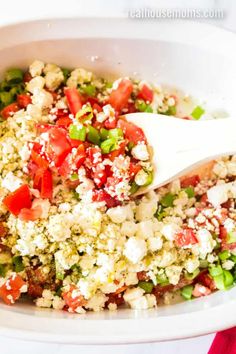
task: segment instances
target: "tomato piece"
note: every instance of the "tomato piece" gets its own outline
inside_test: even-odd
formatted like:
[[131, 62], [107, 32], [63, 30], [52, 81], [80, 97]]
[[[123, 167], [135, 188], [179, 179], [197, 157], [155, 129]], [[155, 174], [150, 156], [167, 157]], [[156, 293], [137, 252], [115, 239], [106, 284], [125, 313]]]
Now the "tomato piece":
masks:
[[67, 132], [63, 129], [59, 127], [54, 127], [48, 131], [49, 135], [49, 139], [47, 147], [47, 155], [49, 156], [50, 160], [54, 162], [56, 167], [59, 167], [70, 152], [72, 148], [72, 147], [68, 139], [68, 137]]
[[96, 110], [98, 112], [102, 112], [102, 108], [98, 103], [94, 103], [92, 106], [93, 110]]
[[149, 274], [148, 276], [146, 271], [139, 271], [141, 272], [137, 272], [137, 276], [139, 281], [146, 281], [150, 280]]
[[34, 221], [40, 218], [42, 214], [42, 208], [40, 206], [36, 206], [38, 207], [32, 208], [31, 209], [25, 208], [21, 209], [21, 210], [18, 217], [22, 220], [25, 221]]
[[112, 304], [116, 304], [117, 306], [121, 306], [124, 302], [123, 294], [121, 293], [115, 294], [117, 293], [109, 293], [111, 294], [107, 294], [108, 299], [105, 304], [106, 307], [108, 307], [108, 305], [112, 303]]
[[146, 138], [144, 133], [142, 129], [134, 124], [123, 119], [119, 119], [118, 122], [117, 127], [122, 129], [124, 133], [126, 139], [130, 142], [134, 143], [135, 145], [139, 143], [140, 142], [145, 142], [146, 144]]
[[81, 110], [82, 106], [82, 97], [76, 88], [70, 88], [66, 87], [65, 89], [64, 87], [64, 92], [67, 99], [68, 104], [70, 112], [75, 116], [77, 112]]
[[68, 291], [64, 291], [62, 294], [62, 298], [64, 299], [66, 306], [68, 306], [71, 311], [74, 312], [77, 308], [85, 305], [86, 304], [86, 300], [84, 298], [80, 293], [78, 288], [74, 285], [70, 285], [70, 287]]
[[196, 282], [201, 284], [207, 287], [211, 290], [213, 291], [217, 288], [216, 287], [214, 280], [211, 277], [208, 272], [208, 270], [204, 270], [195, 278]]
[[30, 96], [25, 94], [18, 94], [17, 97], [17, 102], [20, 108], [26, 108], [30, 103], [31, 105], [32, 100]]
[[21, 209], [26, 208], [31, 208], [32, 203], [31, 200], [31, 195], [29, 187], [25, 184], [20, 187], [16, 190], [8, 195], [8, 196], [4, 198], [3, 203], [12, 214], [16, 216], [20, 214]]
[[92, 198], [94, 202], [105, 202], [105, 203], [109, 209], [110, 208], [120, 205], [121, 203], [114, 198], [109, 195], [106, 191], [102, 190], [95, 190], [93, 194], [93, 198]]
[[145, 101], [149, 101], [151, 103], [153, 99], [153, 90], [148, 87], [148, 86], [144, 84], [141, 89], [139, 93], [138, 94], [138, 98], [143, 99]]
[[224, 226], [220, 226], [220, 231], [219, 236], [222, 242], [221, 243], [221, 249], [224, 250], [232, 250], [236, 248], [236, 242], [230, 243], [228, 243], [228, 234], [227, 230]]
[[31, 75], [28, 71], [26, 72], [25, 73], [23, 77], [23, 82], [26, 83], [32, 80], [33, 77]]
[[104, 127], [107, 129], [112, 129], [116, 128], [117, 124], [117, 119], [115, 116], [114, 118], [110, 118], [106, 119], [104, 123]]
[[208, 288], [202, 285], [197, 283], [196, 285], [195, 283], [195, 286], [193, 290], [192, 295], [195, 297], [207, 296], [207, 295], [211, 294], [211, 290]]
[[48, 169], [46, 170], [44, 170], [42, 174], [41, 185], [41, 190], [40, 192], [41, 198], [46, 199], [52, 199], [53, 191], [53, 180], [51, 171]]
[[66, 178], [75, 170], [79, 168], [84, 162], [86, 158], [86, 154], [84, 145], [82, 143], [77, 149], [76, 154], [72, 153], [68, 154], [66, 158], [63, 162], [61, 166], [59, 167], [58, 171], [60, 175]]
[[116, 89], [112, 91], [108, 101], [111, 105], [116, 111], [121, 111], [127, 104], [133, 90], [133, 85], [131, 81], [127, 79], [123, 79], [119, 84], [117, 89]]
[[33, 178], [33, 188], [40, 190], [41, 190], [41, 184], [42, 176], [44, 169], [40, 168], [37, 167], [34, 173]]
[[186, 188], [191, 186], [194, 187], [200, 182], [200, 178], [199, 175], [192, 175], [194, 176], [186, 177], [181, 181], [181, 188]]
[[102, 162], [102, 158], [101, 149], [98, 147], [89, 147], [87, 150], [87, 156], [90, 161], [91, 165], [90, 167], [95, 166], [93, 165], [97, 165], [97, 164]]
[[100, 188], [106, 183], [107, 177], [105, 167], [104, 169], [101, 165], [97, 165], [93, 170], [91, 175], [94, 182], [97, 187]]
[[48, 168], [49, 164], [49, 163], [44, 156], [43, 156], [36, 152], [32, 149], [31, 154], [31, 160], [40, 168], [44, 168], [44, 169]]
[[124, 155], [125, 154], [125, 150], [127, 143], [127, 141], [124, 141], [119, 144], [119, 148], [107, 154], [104, 154], [104, 157], [110, 159], [111, 161], [115, 161], [113, 160], [120, 155]]
[[67, 128], [72, 124], [72, 120], [67, 116], [68, 117], [63, 117], [59, 118], [56, 122], [56, 125]]
[[136, 163], [132, 162], [130, 162], [129, 172], [131, 180], [133, 180], [135, 176], [142, 168], [141, 166]]
[[185, 228], [187, 229], [184, 229], [180, 232], [175, 235], [175, 242], [178, 247], [188, 246], [189, 245], [198, 243], [198, 241], [195, 234], [193, 230], [189, 228]]
[[1, 114], [2, 118], [6, 119], [10, 117], [15, 113], [20, 110], [20, 108], [16, 102], [15, 102], [11, 104], [2, 109]]
[[38, 284], [33, 283], [29, 283], [28, 288], [27, 294], [31, 297], [33, 298], [37, 298], [42, 296], [43, 290], [42, 286]]
[[0, 297], [5, 303], [9, 305], [13, 304], [16, 300], [18, 300], [21, 294], [23, 286], [27, 285], [26, 284], [25, 280], [24, 282], [20, 275], [16, 274], [14, 274], [10, 276], [6, 281], [0, 288]]

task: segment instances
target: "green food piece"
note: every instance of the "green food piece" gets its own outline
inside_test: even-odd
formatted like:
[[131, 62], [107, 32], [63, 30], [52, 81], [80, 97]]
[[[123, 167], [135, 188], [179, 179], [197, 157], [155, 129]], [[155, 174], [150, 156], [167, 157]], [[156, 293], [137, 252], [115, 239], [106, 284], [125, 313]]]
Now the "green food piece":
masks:
[[135, 193], [136, 193], [139, 188], [139, 187], [135, 182], [134, 180], [131, 184], [130, 193], [131, 195]]
[[146, 106], [146, 103], [142, 100], [137, 100], [135, 103], [135, 107], [138, 111], [145, 112], [147, 104]]
[[153, 181], [153, 172], [151, 171], [145, 171], [146, 175], [147, 173], [147, 178], [145, 184], [142, 185], [142, 187], [144, 187], [150, 185]]
[[151, 293], [153, 289], [153, 285], [154, 286], [152, 282], [150, 281], [139, 281], [138, 286], [144, 290], [146, 294], [147, 293]]
[[168, 194], [164, 195], [160, 201], [160, 204], [164, 207], [173, 207], [173, 204], [175, 197], [172, 193], [166, 193]]
[[162, 275], [158, 275], [156, 276], [157, 284], [163, 285], [162, 286], [170, 284], [169, 283], [169, 281], [165, 274], [160, 274]]
[[17, 95], [22, 93], [24, 90], [22, 86], [23, 85], [16, 85], [18, 86], [14, 86], [9, 90], [11, 91], [9, 91], [11, 95], [12, 95], [15, 99]]
[[108, 138], [108, 139], [102, 142], [100, 148], [101, 146], [102, 153], [105, 154], [106, 154], [117, 149], [117, 143], [116, 139], [112, 138]]
[[109, 89], [110, 88], [112, 88], [113, 84], [112, 82], [106, 82], [105, 85], [105, 87]]
[[223, 270], [221, 266], [220, 265], [216, 266], [213, 266], [209, 268], [209, 272], [213, 279], [218, 290], [225, 290], [231, 286], [233, 284], [234, 280], [233, 276], [230, 271], [226, 270]]
[[154, 216], [159, 220], [157, 221], [162, 221], [162, 220], [166, 215], [166, 213], [164, 207], [161, 205], [159, 205], [156, 212]]
[[64, 273], [60, 272], [57, 272], [56, 275], [56, 279], [61, 280], [63, 280], [65, 276]]
[[205, 110], [200, 106], [196, 106], [193, 111], [192, 110], [191, 116], [196, 120], [200, 119], [201, 117], [205, 112]]
[[232, 275], [230, 271], [226, 270], [223, 271], [224, 279], [224, 284], [226, 289], [233, 285], [234, 281], [233, 275]]
[[103, 142], [105, 140], [108, 139], [109, 135], [109, 130], [105, 129], [106, 128], [101, 128], [100, 131], [100, 137]]
[[95, 96], [96, 92], [96, 88], [95, 86], [91, 84], [86, 84], [88, 85], [83, 85], [85, 86], [81, 87], [81, 89], [83, 92], [85, 94], [92, 97]]
[[14, 256], [12, 259], [13, 267], [14, 271], [18, 273], [19, 272], [23, 271], [25, 267], [24, 266], [22, 261], [22, 257], [20, 256]]
[[10, 104], [14, 101], [13, 96], [10, 92], [1, 92], [0, 95], [0, 99], [4, 107], [5, 106], [6, 106]]
[[190, 285], [183, 287], [181, 290], [181, 294], [186, 300], [190, 300], [192, 298], [193, 286], [191, 285]]
[[235, 263], [236, 263], [236, 255], [231, 255], [230, 259]]
[[222, 260], [223, 261], [228, 259], [229, 257], [230, 259], [230, 252], [227, 250], [223, 250], [225, 251], [220, 252], [218, 256], [219, 256], [220, 260]]
[[229, 232], [227, 235], [227, 243], [230, 244], [231, 243], [235, 243], [236, 241], [236, 232]]
[[108, 130], [108, 134], [109, 138], [113, 138], [117, 140], [123, 138], [123, 133], [122, 129], [118, 128], [114, 128], [116, 129], [112, 129]]
[[87, 104], [89, 105], [87, 105], [77, 112], [76, 117], [76, 119], [82, 122], [83, 122], [87, 121], [92, 120], [93, 116], [93, 111], [91, 105]]
[[71, 124], [69, 127], [69, 135], [71, 139], [79, 140], [81, 141], [85, 141], [86, 135], [86, 129], [83, 125], [83, 127], [79, 127], [79, 126]]
[[135, 145], [133, 142], [129, 142], [127, 148], [128, 146], [128, 149], [130, 152]]
[[5, 79], [8, 83], [12, 84], [19, 83], [23, 81], [23, 71], [17, 68], [14, 68], [7, 70], [5, 75]]
[[146, 105], [146, 107], [145, 112], [149, 113], [153, 113], [153, 107], [152, 109], [151, 105]]
[[98, 130], [90, 125], [89, 125], [88, 129], [87, 140], [96, 145], [99, 145], [100, 143], [100, 135]]
[[212, 266], [209, 268], [209, 272], [212, 277], [215, 277], [223, 274], [223, 270], [221, 266], [219, 265], [217, 266]]
[[63, 68], [61, 69], [64, 77], [64, 81], [66, 81], [70, 75], [70, 70], [67, 68]]
[[208, 268], [208, 261], [206, 260], [200, 260], [200, 268]]
[[185, 276], [186, 279], [191, 280], [195, 278], [200, 272], [201, 271], [197, 268], [193, 273], [186, 273]]
[[73, 173], [70, 177], [70, 178], [71, 181], [75, 181], [79, 179], [77, 178], [79, 178], [77, 173]]
[[2, 264], [0, 264], [0, 275], [1, 277], [5, 277], [6, 273], [6, 266]]
[[188, 198], [193, 198], [195, 194], [194, 192], [194, 188], [192, 187], [188, 187], [184, 189], [184, 190], [188, 196]]
[[174, 104], [173, 106], [169, 106], [167, 111], [163, 113], [164, 112], [159, 112], [159, 113], [170, 116], [175, 116], [177, 111], [176, 107]]

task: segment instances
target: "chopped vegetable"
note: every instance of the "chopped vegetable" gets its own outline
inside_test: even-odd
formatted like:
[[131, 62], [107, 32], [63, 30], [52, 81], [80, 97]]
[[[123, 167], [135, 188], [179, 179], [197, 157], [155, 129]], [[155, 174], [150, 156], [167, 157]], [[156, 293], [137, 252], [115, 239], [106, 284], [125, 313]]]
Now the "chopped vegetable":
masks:
[[196, 106], [193, 111], [192, 110], [191, 116], [196, 120], [200, 119], [201, 117], [205, 112], [205, 110], [200, 106]]

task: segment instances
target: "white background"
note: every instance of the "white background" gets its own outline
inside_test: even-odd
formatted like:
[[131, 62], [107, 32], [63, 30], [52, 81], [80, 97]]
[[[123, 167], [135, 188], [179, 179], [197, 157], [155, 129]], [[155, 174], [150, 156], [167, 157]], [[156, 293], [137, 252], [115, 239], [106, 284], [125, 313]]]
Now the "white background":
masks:
[[[201, 8], [210, 8], [221, 7], [225, 8], [227, 15], [223, 21], [216, 20], [211, 22], [217, 25], [222, 26], [230, 30], [236, 31], [236, 2], [232, 0], [129, 0], [41, 0], [37, 1], [33, 0], [0, 0], [0, 25], [23, 20], [39, 18], [79, 16], [106, 16], [110, 17], [121, 16], [126, 16], [128, 9], [142, 7], [157, 7], [164, 8], [168, 7]], [[0, 337], [0, 353], [3, 354], [65, 354], [85, 353], [94, 354], [152, 354], [156, 353], [161, 354], [173, 354], [177, 353], [184, 354], [206, 354], [214, 337], [214, 334], [191, 339], [178, 341], [161, 343], [153, 343], [138, 345], [108, 346], [76, 346], [19, 341], [9, 338]], [[205, 324], [198, 323], [200, 326]]]

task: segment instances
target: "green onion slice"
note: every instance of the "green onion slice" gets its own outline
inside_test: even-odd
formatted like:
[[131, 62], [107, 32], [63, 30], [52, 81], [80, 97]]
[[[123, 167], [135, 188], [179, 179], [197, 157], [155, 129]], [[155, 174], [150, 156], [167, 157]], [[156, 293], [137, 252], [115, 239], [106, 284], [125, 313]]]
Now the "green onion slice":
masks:
[[83, 125], [82, 127], [75, 125], [71, 124], [69, 127], [69, 135], [71, 139], [79, 140], [81, 141], [85, 141], [86, 135], [86, 129]]

